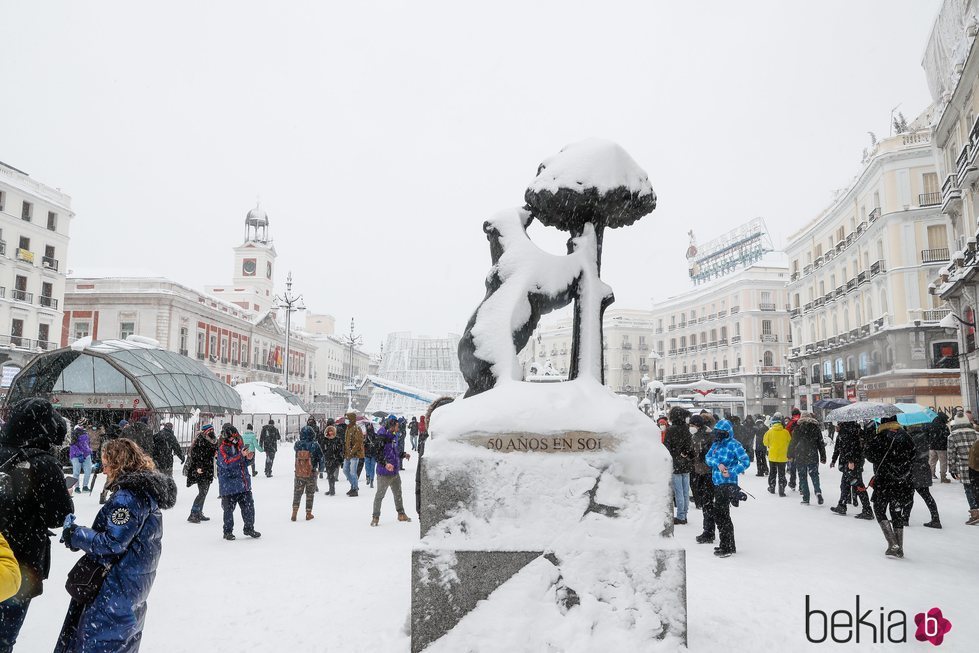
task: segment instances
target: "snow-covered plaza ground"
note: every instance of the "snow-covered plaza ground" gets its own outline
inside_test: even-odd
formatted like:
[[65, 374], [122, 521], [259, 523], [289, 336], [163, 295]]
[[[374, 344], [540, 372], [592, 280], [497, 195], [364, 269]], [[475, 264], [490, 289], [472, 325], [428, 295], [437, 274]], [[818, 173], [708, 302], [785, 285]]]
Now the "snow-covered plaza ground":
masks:
[[[692, 509], [688, 526], [677, 526], [676, 542], [688, 550], [689, 650], [694, 651], [749, 650], [754, 652], [816, 650], [835, 647], [863, 651], [922, 650], [931, 645], [914, 641], [913, 615], [938, 606], [953, 626], [940, 651], [973, 651], [979, 638], [979, 621], [973, 617], [978, 576], [979, 528], [965, 526], [966, 504], [960, 484], [932, 486], [946, 527], [941, 532], [921, 527], [928, 515], [918, 500], [905, 539], [906, 556], [902, 561], [883, 557], [884, 540], [875, 522], [837, 516], [828, 510], [838, 499], [839, 473], [821, 465], [825, 505], [801, 506], [796, 492], [783, 499], [769, 494], [752, 467], [741, 485], [756, 497], [732, 511], [739, 553], [728, 559], [714, 558], [711, 546], [693, 542], [700, 531], [701, 512]], [[419, 532], [414, 507], [414, 457], [403, 474], [405, 503], [414, 521], [410, 524], [396, 523], [392, 497], [386, 497], [379, 528], [369, 528], [373, 490], [362, 486], [359, 498], [343, 496], [349, 485], [341, 479], [336, 497], [324, 497], [325, 479], [316, 498], [314, 521], [289, 521], [293, 478], [292, 452], [285, 448], [278, 457], [274, 478], [255, 477], [258, 541], [241, 537], [240, 515], [236, 524], [236, 542], [221, 539], [221, 510], [214, 485], [204, 511], [213, 520], [196, 526], [185, 521], [195, 492], [178, 477], [180, 492], [176, 508], [165, 513], [164, 552], [150, 600], [142, 650], [148, 653], [268, 651], [351, 651], [400, 652], [409, 650], [405, 629], [410, 603], [410, 552]], [[855, 595], [860, 595], [861, 611], [902, 610], [909, 616], [908, 644], [867, 644], [868, 628], [863, 628], [861, 645], [808, 644], [805, 637], [805, 600], [808, 593], [814, 609], [855, 611]], [[55, 541], [51, 574], [43, 595], [32, 604], [17, 651], [52, 651], [69, 600], [62, 583], [76, 556]], [[79, 522], [89, 525], [99, 507], [97, 494], [75, 498]], [[492, 643], [473, 642], [471, 651], [492, 651]]]

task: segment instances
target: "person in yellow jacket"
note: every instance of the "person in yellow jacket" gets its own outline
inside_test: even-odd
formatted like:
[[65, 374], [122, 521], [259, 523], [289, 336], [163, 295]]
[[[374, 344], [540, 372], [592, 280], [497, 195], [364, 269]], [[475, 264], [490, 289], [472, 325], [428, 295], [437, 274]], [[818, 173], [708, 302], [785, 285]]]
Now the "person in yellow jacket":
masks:
[[0, 603], [15, 595], [19, 591], [21, 583], [21, 575], [19, 565], [8, 543], [2, 534], [0, 534]]
[[786, 484], [786, 469], [788, 458], [788, 448], [792, 438], [791, 434], [784, 426], [784, 417], [779, 413], [775, 413], [772, 418], [770, 428], [764, 435], [763, 444], [768, 450], [768, 458], [770, 465], [768, 491], [774, 495], [776, 484], [776, 476], [778, 481], [779, 496], [784, 497]]

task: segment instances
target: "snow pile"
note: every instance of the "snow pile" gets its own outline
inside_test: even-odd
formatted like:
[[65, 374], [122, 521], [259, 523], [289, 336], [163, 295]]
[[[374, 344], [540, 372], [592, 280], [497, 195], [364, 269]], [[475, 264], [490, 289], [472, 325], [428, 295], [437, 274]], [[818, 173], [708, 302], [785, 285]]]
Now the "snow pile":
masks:
[[264, 382], [248, 382], [233, 386], [241, 398], [243, 414], [304, 415], [306, 411], [297, 396], [276, 385]]
[[603, 194], [622, 187], [639, 196], [652, 195], [654, 191], [646, 173], [620, 145], [603, 139], [591, 138], [566, 146], [557, 154], [545, 160], [538, 175], [530, 185], [529, 190], [534, 192], [547, 191], [554, 193], [563, 188], [579, 191], [583, 191], [593, 188]]

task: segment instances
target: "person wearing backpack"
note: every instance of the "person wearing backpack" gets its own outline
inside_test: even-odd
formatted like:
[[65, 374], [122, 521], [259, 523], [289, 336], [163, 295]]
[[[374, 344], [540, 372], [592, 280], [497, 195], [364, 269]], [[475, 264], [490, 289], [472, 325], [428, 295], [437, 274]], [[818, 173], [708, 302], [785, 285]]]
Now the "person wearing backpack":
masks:
[[61, 527], [66, 516], [74, 512], [72, 497], [66, 490], [65, 477], [56, 459], [50, 452], [52, 446], [60, 446], [65, 440], [67, 429], [63, 419], [45, 399], [30, 398], [19, 401], [11, 407], [8, 420], [0, 431], [0, 529], [18, 563], [21, 579], [16, 594], [0, 603], [0, 652], [9, 653], [13, 649], [32, 600], [43, 592], [43, 580], [48, 577], [51, 555], [48, 529]]
[[974, 483], [975, 475], [970, 473], [970, 460], [979, 467], [979, 452], [976, 452], [976, 445], [979, 440], [979, 435], [965, 415], [960, 410], [952, 420], [948, 442], [948, 468], [953, 478], [962, 482], [970, 513], [966, 525], [979, 525], [979, 496], [977, 496], [977, 487]]
[[400, 460], [410, 458], [410, 454], [400, 451], [398, 440], [398, 420], [396, 416], [390, 414], [385, 420], [383, 426], [378, 430], [377, 435], [383, 444], [381, 456], [378, 460], [377, 471], [377, 487], [373, 504], [373, 512], [371, 526], [375, 527], [379, 525], [380, 512], [383, 499], [390, 487], [394, 496], [395, 507], [398, 514], [398, 522], [411, 522], [404, 509], [400, 473]]
[[275, 455], [277, 451], [278, 441], [281, 441], [281, 436], [275, 425], [274, 419], [270, 419], [268, 423], [262, 429], [260, 437], [260, 448], [264, 450], [266, 454], [265, 473], [266, 477], [272, 477], [272, 472]]
[[324, 458], [322, 449], [316, 440], [317, 433], [313, 427], [306, 425], [300, 431], [300, 438], [294, 443], [295, 459], [295, 473], [294, 490], [291, 521], [296, 522], [300, 506], [300, 499], [305, 492], [306, 521], [314, 518], [312, 511], [315, 493], [317, 489], [317, 471], [323, 463]]

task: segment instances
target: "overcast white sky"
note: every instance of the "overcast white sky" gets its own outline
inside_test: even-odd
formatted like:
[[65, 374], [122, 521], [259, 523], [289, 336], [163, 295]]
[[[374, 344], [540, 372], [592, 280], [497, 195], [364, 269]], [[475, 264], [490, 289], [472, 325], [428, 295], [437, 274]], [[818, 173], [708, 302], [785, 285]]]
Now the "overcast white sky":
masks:
[[[606, 232], [602, 276], [616, 290], [616, 307], [640, 307], [686, 288], [686, 230], [693, 228], [701, 243], [753, 217], [762, 216], [778, 241], [818, 214], [857, 171], [869, 130], [886, 137], [891, 109], [898, 104], [909, 121], [930, 102], [920, 61], [940, 0], [712, 2], [494, 2], [187, 2], [147, 3], [6, 2], [0, 24], [0, 159], [72, 195], [75, 213], [68, 267], [151, 268], [197, 288], [228, 281], [245, 214], [260, 195], [275, 238], [280, 286], [290, 268], [309, 308], [334, 314], [342, 327], [353, 315], [373, 351], [390, 330], [459, 334], [482, 296], [490, 254], [480, 224], [501, 208], [518, 205], [541, 160], [573, 141], [595, 135], [620, 142], [648, 172], [659, 199], [658, 210], [630, 228]], [[564, 234], [533, 232], [549, 249], [563, 251]]]

